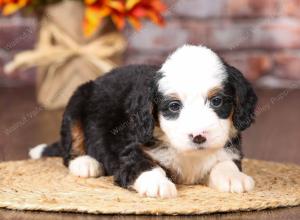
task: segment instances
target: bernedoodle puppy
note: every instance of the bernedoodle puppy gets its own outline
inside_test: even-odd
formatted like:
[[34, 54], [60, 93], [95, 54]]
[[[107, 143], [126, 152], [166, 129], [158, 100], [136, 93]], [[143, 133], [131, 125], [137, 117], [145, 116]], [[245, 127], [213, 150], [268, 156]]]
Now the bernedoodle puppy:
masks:
[[61, 137], [59, 141], [50, 145], [43, 144], [31, 149], [29, 153], [32, 159], [37, 159], [43, 156], [60, 156], [72, 174], [82, 177], [97, 177], [105, 175], [112, 175], [119, 186], [136, 190], [141, 195], [166, 198], [177, 196], [176, 184], [204, 184], [223, 192], [234, 192], [238, 193], [252, 190], [254, 186], [254, 180], [242, 172], [241, 162], [243, 155], [241, 151], [241, 132], [250, 126], [254, 120], [257, 98], [250, 84], [237, 69], [229, 65], [211, 50], [203, 46], [185, 45], [171, 54], [161, 66], [133, 65], [115, 69], [102, 77], [84, 84], [80, 86], [71, 98], [64, 113], [61, 129]]

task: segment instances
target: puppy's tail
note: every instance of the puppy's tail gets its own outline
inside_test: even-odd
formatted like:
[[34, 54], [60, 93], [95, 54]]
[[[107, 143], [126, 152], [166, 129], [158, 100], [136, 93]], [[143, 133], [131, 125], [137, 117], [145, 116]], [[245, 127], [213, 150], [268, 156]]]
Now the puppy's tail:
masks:
[[32, 159], [38, 159], [42, 157], [62, 157], [63, 155], [63, 151], [59, 142], [55, 142], [55, 143], [49, 145], [45, 144], [41, 144], [34, 147], [29, 150], [29, 157]]

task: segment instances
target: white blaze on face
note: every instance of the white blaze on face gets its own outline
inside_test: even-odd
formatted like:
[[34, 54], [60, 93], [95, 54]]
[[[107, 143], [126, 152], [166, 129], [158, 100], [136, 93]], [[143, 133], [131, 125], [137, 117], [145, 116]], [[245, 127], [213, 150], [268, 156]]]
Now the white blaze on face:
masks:
[[161, 128], [165, 133], [172, 145], [179, 150], [188, 150], [195, 149], [195, 144], [191, 141], [190, 134], [196, 134], [205, 131], [207, 141], [200, 145], [204, 148], [222, 148], [228, 139], [231, 124], [229, 119], [221, 119], [210, 106], [207, 96], [212, 89], [217, 88], [222, 88], [226, 75], [225, 68], [221, 60], [214, 52], [207, 48], [202, 46], [192, 46], [186, 45], [176, 50], [166, 61], [160, 70], [162, 77], [158, 83], [158, 88], [163, 96], [175, 95], [179, 98], [183, 105], [178, 118], [174, 119], [169, 119], [160, 114], [159, 118]]

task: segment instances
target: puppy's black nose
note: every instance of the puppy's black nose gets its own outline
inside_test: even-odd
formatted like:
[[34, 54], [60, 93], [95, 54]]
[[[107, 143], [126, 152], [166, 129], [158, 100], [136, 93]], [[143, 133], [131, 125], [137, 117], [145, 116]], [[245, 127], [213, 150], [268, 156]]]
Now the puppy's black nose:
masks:
[[206, 140], [206, 138], [205, 137], [201, 135], [196, 135], [198, 136], [193, 137], [193, 142], [197, 144], [200, 144], [205, 142]]

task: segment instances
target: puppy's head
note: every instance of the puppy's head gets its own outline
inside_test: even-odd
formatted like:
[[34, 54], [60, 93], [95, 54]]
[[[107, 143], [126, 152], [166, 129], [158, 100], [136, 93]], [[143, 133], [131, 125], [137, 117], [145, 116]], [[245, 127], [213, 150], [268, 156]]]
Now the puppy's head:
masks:
[[162, 130], [173, 147], [181, 151], [184, 151], [209, 148], [221, 148], [241, 131], [249, 127], [254, 120], [254, 111], [257, 99], [256, 95], [248, 82], [238, 70], [227, 64], [212, 51], [206, 47], [186, 45], [176, 50], [164, 63], [158, 73], [157, 85], [158, 95], [158, 119]]

